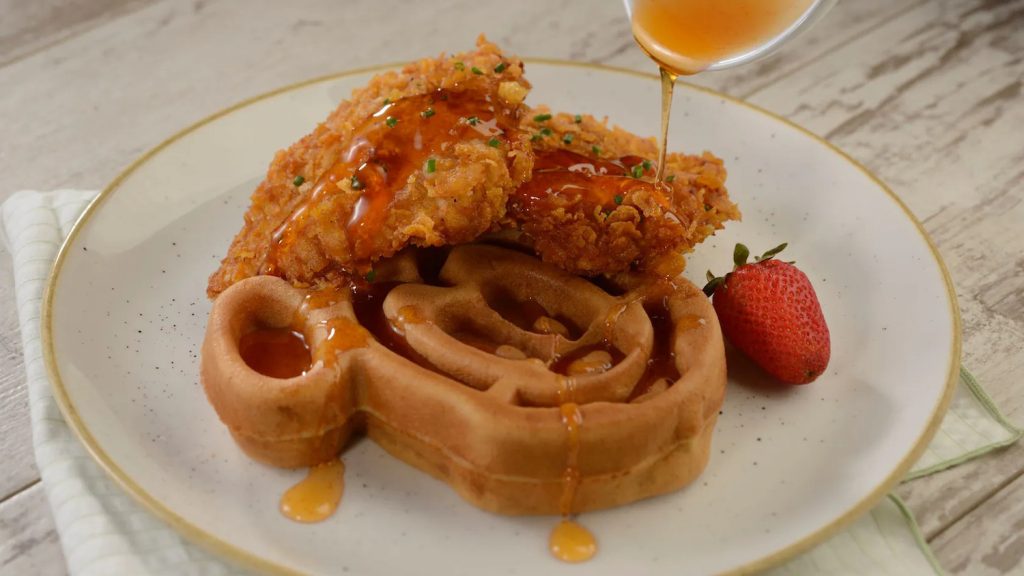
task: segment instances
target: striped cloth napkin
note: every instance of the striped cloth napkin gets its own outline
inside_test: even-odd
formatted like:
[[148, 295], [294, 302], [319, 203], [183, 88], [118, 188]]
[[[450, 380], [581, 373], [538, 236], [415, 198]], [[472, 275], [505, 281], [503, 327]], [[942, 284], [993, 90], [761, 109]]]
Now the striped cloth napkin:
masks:
[[[43, 484], [51, 506], [70, 573], [76, 576], [193, 574], [206, 575], [240, 574], [244, 571], [187, 542], [172, 529], [148, 513], [115, 485], [89, 456], [62, 419], [45, 373], [40, 342], [40, 303], [48, 272], [60, 245], [78, 215], [96, 193], [92, 191], [60, 190], [51, 192], [22, 191], [13, 195], [0, 208], [0, 223], [14, 262], [14, 281], [26, 367], [35, 453]], [[811, 551], [767, 572], [772, 575], [894, 575], [943, 574], [910, 513], [896, 495], [890, 495], [860, 520]], [[964, 370], [950, 410], [924, 456], [917, 462], [907, 479], [917, 478], [955, 465], [1018, 440], [1023, 433], [1005, 420], [974, 379]]]

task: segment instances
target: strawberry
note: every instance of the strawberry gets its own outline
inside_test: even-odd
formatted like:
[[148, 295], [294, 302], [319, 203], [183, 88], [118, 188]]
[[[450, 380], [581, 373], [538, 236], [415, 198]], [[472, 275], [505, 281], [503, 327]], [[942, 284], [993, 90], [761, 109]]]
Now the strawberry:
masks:
[[830, 334], [814, 290], [807, 276], [792, 264], [774, 259], [787, 245], [781, 245], [756, 258], [754, 263], [746, 263], [750, 251], [742, 244], [737, 244], [734, 253], [735, 268], [723, 278], [716, 277], [709, 271], [705, 292], [712, 300], [724, 334], [732, 344], [767, 372], [781, 381], [794, 384], [806, 384], [816, 379], [827, 367], [830, 356]]

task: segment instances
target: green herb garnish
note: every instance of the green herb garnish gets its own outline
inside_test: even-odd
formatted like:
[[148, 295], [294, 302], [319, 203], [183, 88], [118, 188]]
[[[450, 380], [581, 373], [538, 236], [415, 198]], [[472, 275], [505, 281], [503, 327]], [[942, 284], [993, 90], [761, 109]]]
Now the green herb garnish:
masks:
[[665, 181], [670, 183], [674, 181], [675, 179], [675, 175], [673, 174], [671, 175], [669, 175], [664, 179]]
[[471, 116], [467, 118], [467, 121], [470, 125], [475, 126], [480, 122], [479, 118], [476, 116]]
[[489, 146], [497, 148], [500, 144], [500, 141], [496, 138], [491, 138], [487, 143]]
[[552, 130], [549, 128], [545, 127], [541, 129], [539, 133], [543, 136], [548, 136], [552, 135]]
[[562, 141], [565, 144], [571, 144], [574, 138], [574, 134], [570, 133], [568, 133], [563, 136]]
[[645, 159], [642, 163], [643, 169], [644, 171], [648, 171], [652, 169], [652, 164], [650, 160]]
[[502, 73], [507, 67], [507, 63], [503, 62], [494, 68], [495, 73]]
[[299, 175], [293, 179], [293, 185], [297, 187], [302, 185], [304, 183], [305, 179], [303, 176]]
[[483, 73], [479, 68], [474, 66], [475, 67], [471, 67], [471, 72], [474, 74], [478, 75], [482, 75]]
[[397, 124], [398, 120], [396, 117], [388, 116], [385, 121], [386, 125], [389, 127], [393, 127]]
[[376, 277], [376, 271], [372, 269], [370, 271], [365, 274], [365, 279], [366, 281], [371, 283], [375, 281]]
[[553, 115], [549, 114], [541, 114], [534, 116], [533, 121], [537, 123], [544, 122], [551, 119]]
[[624, 199], [622, 195], [617, 195], [614, 197], [614, 201], [616, 205], [621, 205]]
[[465, 64], [461, 61], [459, 61], [454, 63], [454, 67], [456, 70], [463, 71], [465, 68]]
[[436, 160], [433, 158], [431, 158], [426, 161], [425, 168], [425, 172], [429, 174], [430, 173], [434, 173], [436, 170]]
[[351, 188], [354, 190], [362, 190], [364, 187], [364, 183], [359, 179], [357, 175], [353, 175], [350, 180]]
[[636, 165], [632, 167], [631, 171], [631, 175], [635, 178], [640, 178], [643, 172], [642, 166], [640, 165]]
[[436, 114], [435, 110], [431, 107], [429, 107], [425, 109], [425, 110], [421, 112], [421, 116], [424, 118], [428, 118]]
[[574, 122], [577, 123], [577, 124], [582, 122], [582, 117], [580, 114], [576, 114], [574, 117]]
[[599, 146], [594, 145], [591, 150], [594, 155], [600, 155], [601, 150]]

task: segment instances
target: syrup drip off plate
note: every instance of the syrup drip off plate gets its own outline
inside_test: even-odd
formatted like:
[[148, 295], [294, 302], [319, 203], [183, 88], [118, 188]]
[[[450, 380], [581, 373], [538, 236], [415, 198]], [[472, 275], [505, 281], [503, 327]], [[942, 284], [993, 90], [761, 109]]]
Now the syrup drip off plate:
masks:
[[[44, 345], [57, 396], [68, 419], [93, 454], [121, 486], [190, 539], [239, 562], [273, 572], [376, 574], [409, 573], [429, 566], [454, 574], [570, 573], [574, 568], [554, 560], [547, 551], [547, 536], [558, 517], [503, 517], [466, 504], [447, 486], [390, 457], [371, 442], [361, 440], [345, 452], [345, 496], [337, 513], [326, 522], [309, 526], [288, 521], [278, 513], [277, 498], [307, 472], [274, 469], [252, 461], [237, 448], [207, 402], [198, 381], [198, 356], [210, 306], [203, 287], [238, 227], [252, 191], [275, 151], [298, 138], [376, 70], [345, 74], [292, 87], [236, 107], [183, 132], [135, 164], [106, 191], [77, 226], [60, 257], [44, 308]], [[599, 541], [599, 554], [585, 566], [588, 574], [708, 574], [762, 568], [799, 552], [868, 510], [901, 477], [931, 437], [952, 392], [959, 353], [959, 319], [947, 274], [920, 227], [884, 186], [834, 148], [778, 118], [713, 93], [682, 85], [676, 91], [670, 147], [691, 152], [709, 149], [726, 161], [729, 191], [745, 217], [700, 246], [690, 257], [686, 276], [699, 284], [706, 269], [721, 271], [730, 263], [733, 243], [741, 240], [756, 252], [789, 241], [788, 253], [814, 281], [832, 332], [833, 356], [828, 372], [812, 385], [795, 388], [772, 386], [734, 354], [729, 356], [730, 380], [707, 471], [690, 486], [674, 494], [582, 516]], [[548, 103], [553, 109], [605, 116], [633, 132], [652, 135], [658, 132], [659, 83], [654, 76], [565, 63], [528, 61], [532, 103]]]

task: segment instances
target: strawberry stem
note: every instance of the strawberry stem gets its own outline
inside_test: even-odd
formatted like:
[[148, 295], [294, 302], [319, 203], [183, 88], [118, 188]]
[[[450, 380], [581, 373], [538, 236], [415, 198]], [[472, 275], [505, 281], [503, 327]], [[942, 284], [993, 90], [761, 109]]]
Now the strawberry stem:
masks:
[[734, 269], [738, 268], [746, 264], [750, 253], [749, 249], [743, 243], [737, 243], [734, 250], [733, 260], [734, 262]]
[[722, 286], [725, 281], [725, 277], [716, 277], [709, 269], [706, 276], [708, 281], [706, 285], [704, 286], [703, 291], [709, 298], [714, 294], [718, 287]]
[[766, 261], [771, 259], [785, 249], [788, 245], [788, 243], [783, 243], [766, 252], [762, 255], [760, 257], [756, 257], [755, 260], [759, 262]]

